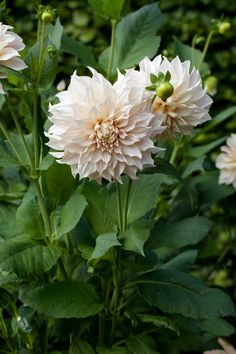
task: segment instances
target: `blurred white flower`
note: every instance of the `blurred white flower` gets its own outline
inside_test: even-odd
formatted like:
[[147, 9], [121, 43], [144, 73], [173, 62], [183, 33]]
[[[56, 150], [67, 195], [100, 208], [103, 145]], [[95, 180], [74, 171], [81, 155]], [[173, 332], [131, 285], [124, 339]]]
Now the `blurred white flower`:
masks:
[[[146, 112], [151, 112], [155, 114], [155, 119], [166, 129], [162, 136], [189, 135], [194, 127], [211, 119], [208, 112], [213, 100], [206, 94], [206, 89], [203, 88], [199, 72], [195, 68], [190, 72], [190, 61], [186, 61], [182, 63], [178, 57], [170, 61], [166, 58], [159, 55], [152, 61], [146, 57], [139, 63], [140, 71], [132, 69], [126, 71], [127, 81], [127, 89], [136, 88], [136, 95], [138, 95], [140, 100], [146, 108]], [[150, 78], [151, 74], [156, 76], [166, 74], [169, 72], [170, 76], [168, 83], [163, 88], [169, 91], [166, 99], [160, 97], [153, 91], [146, 89], [152, 85]]]
[[219, 337], [218, 342], [220, 344], [224, 350], [214, 350], [206, 351], [202, 354], [236, 354], [236, 349], [231, 345], [223, 339]]
[[48, 145], [57, 151], [51, 153], [61, 163], [70, 165], [73, 175], [79, 174], [80, 178], [87, 177], [99, 181], [103, 178], [110, 180], [114, 179], [121, 182], [120, 175], [127, 174], [131, 179], [135, 179], [137, 171], [154, 164], [151, 154], [161, 150], [155, 146], [150, 138], [153, 134], [157, 134], [160, 129], [160, 124], [150, 126], [153, 114], [144, 112], [135, 100], [130, 104], [129, 94], [135, 95], [136, 89], [127, 91], [125, 87], [126, 81], [123, 76], [113, 85], [100, 74], [91, 69], [93, 73], [93, 78], [84, 76], [80, 77], [74, 73], [67, 91], [56, 94], [60, 102], [50, 107], [51, 118], [49, 118], [53, 124], [45, 135], [49, 138]]
[[[28, 67], [20, 57], [19, 51], [23, 50], [26, 47], [23, 43], [22, 38], [15, 33], [10, 30], [14, 27], [5, 25], [0, 22], [0, 66], [4, 66], [14, 70], [19, 71]], [[8, 77], [6, 73], [2, 73], [0, 68], [0, 79]], [[0, 83], [0, 93], [4, 93], [3, 89]]]
[[222, 184], [232, 184], [236, 189], [236, 134], [232, 134], [227, 140], [227, 145], [222, 147], [221, 148], [222, 153], [218, 156], [216, 162], [216, 167], [221, 170], [220, 171], [219, 183]]
[[4, 92], [1, 82], [0, 85], [0, 94], [4, 94]]

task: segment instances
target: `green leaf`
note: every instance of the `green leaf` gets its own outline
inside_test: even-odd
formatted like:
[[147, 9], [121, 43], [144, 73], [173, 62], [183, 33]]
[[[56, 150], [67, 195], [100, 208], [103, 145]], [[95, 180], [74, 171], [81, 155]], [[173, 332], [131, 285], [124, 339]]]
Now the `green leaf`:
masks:
[[60, 20], [61, 19], [57, 18], [54, 26], [51, 24], [47, 26], [47, 33], [51, 42], [55, 47], [58, 51], [60, 49], [61, 45], [62, 36], [63, 32], [63, 27], [60, 22]]
[[173, 269], [174, 270], [186, 272], [189, 271], [194, 262], [195, 262], [198, 252], [197, 250], [188, 250], [181, 253], [172, 259], [170, 260], [162, 266], [162, 269], [169, 270]]
[[130, 354], [130, 350], [129, 352], [128, 349], [124, 347], [115, 346], [109, 347], [101, 346], [103, 347], [97, 347], [97, 353], [100, 354]]
[[22, 230], [20, 226], [16, 224], [16, 215], [17, 207], [12, 205], [5, 204], [1, 204], [0, 207], [0, 237], [5, 239], [12, 238], [21, 234]]
[[165, 159], [158, 157], [155, 158], [155, 163], [156, 167], [153, 167], [145, 169], [142, 172], [142, 174], [157, 173], [167, 175], [172, 177], [176, 179], [181, 183], [183, 183], [183, 180], [180, 174], [174, 166]]
[[155, 347], [155, 342], [153, 338], [149, 336], [141, 334], [141, 335], [132, 336], [125, 341], [127, 346], [129, 350], [132, 354], [141, 354], [139, 353], [146, 354], [158, 354], [158, 353]]
[[70, 347], [69, 354], [95, 354], [95, 353], [92, 347], [87, 341], [80, 339], [79, 339], [74, 336], [72, 338], [72, 342]]
[[61, 237], [62, 235], [67, 233], [74, 229], [77, 224], [82, 216], [83, 212], [87, 205], [87, 203], [84, 197], [79, 191], [75, 191], [65, 205], [64, 205], [60, 211], [60, 223], [58, 227], [58, 237]]
[[71, 195], [75, 188], [76, 184], [75, 180], [72, 175], [69, 166], [65, 165], [57, 164], [59, 163], [54, 162], [49, 168], [45, 174], [45, 179], [48, 191], [53, 202], [54, 206], [56, 206], [59, 204], [64, 204], [68, 199]]
[[88, 2], [93, 9], [98, 15], [109, 18], [114, 19], [119, 19], [121, 13], [125, 3], [125, 0], [113, 0], [112, 2], [109, 0], [88, 0]]
[[[126, 69], [133, 66], [146, 56], [151, 58], [156, 54], [160, 44], [160, 37], [155, 35], [158, 29], [159, 29], [162, 23], [162, 16], [158, 6], [155, 2], [154, 4], [147, 5], [123, 18], [117, 27], [116, 36], [116, 42], [114, 54], [114, 58], [112, 72], [115, 74], [117, 68], [122, 69]], [[106, 70], [108, 66], [108, 61], [110, 50], [108, 47], [100, 56], [99, 61], [102, 67]]]
[[97, 235], [101, 234], [105, 234], [112, 231], [117, 231], [117, 225], [114, 218], [112, 217], [112, 213], [116, 207], [116, 197], [114, 202], [112, 199], [111, 201], [109, 191], [104, 187], [99, 186], [96, 182], [86, 182], [83, 187], [81, 192], [85, 197], [88, 203], [88, 207], [86, 209], [85, 214], [87, 219], [92, 226], [94, 230]]
[[187, 317], [207, 319], [215, 318], [219, 317], [236, 315], [233, 303], [229, 297], [223, 292], [217, 289], [208, 288], [198, 279], [181, 272], [161, 270], [149, 275], [138, 281], [140, 293], [149, 304], [162, 310], [163, 312], [181, 314]]
[[34, 237], [36, 238], [40, 238], [40, 235], [44, 237], [44, 231], [43, 222], [38, 204], [36, 197], [32, 188], [30, 188], [27, 192], [22, 202], [17, 211], [16, 216], [16, 220], [18, 225], [24, 233]]
[[20, 294], [20, 298], [24, 305], [32, 308], [37, 311], [50, 317], [59, 318], [84, 318], [95, 315], [101, 311], [103, 307], [98, 298], [92, 286], [86, 282], [70, 281], [61, 282], [52, 284], [47, 284], [24, 292]]
[[33, 275], [43, 274], [44, 273], [51, 269], [53, 265], [55, 265], [57, 261], [62, 254], [61, 248], [54, 246], [50, 246], [42, 245], [39, 241], [35, 241], [25, 236], [19, 236], [17, 237], [6, 241], [1, 243], [0, 254], [0, 269], [6, 271], [14, 273], [21, 278], [27, 278]]
[[89, 261], [103, 257], [110, 248], [121, 245], [120, 243], [117, 239], [116, 233], [114, 232], [109, 232], [111, 233], [102, 234], [97, 236], [96, 240], [96, 244], [92, 254], [89, 260]]
[[212, 142], [205, 145], [202, 145], [197, 147], [193, 147], [187, 150], [187, 153], [189, 156], [197, 158], [207, 153], [208, 153], [220, 145], [221, 145], [224, 141], [225, 143], [226, 137], [222, 137], [224, 138], [220, 138], [215, 141]]
[[93, 53], [91, 47], [87, 46], [81, 42], [75, 40], [63, 34], [62, 38], [61, 47], [61, 51], [72, 55], [79, 59], [80, 63], [85, 66], [90, 66], [94, 68], [98, 67], [97, 66], [97, 63]]
[[201, 128], [201, 133], [204, 132], [204, 133], [212, 129], [223, 122], [227, 119], [229, 118], [236, 113], [236, 106], [232, 106], [219, 113], [219, 114], [212, 118], [212, 120], [207, 123], [203, 128], [202, 130]]
[[166, 317], [162, 316], [153, 315], [145, 314], [138, 314], [138, 316], [141, 320], [142, 322], [147, 323], [151, 323], [155, 325], [155, 326], [159, 328], [160, 327], [167, 328], [176, 333], [178, 334], [176, 335], [180, 335], [178, 327], [176, 326], [172, 320]]
[[206, 237], [210, 229], [211, 225], [210, 221], [204, 217], [198, 216], [183, 219], [179, 221], [166, 223], [161, 223], [156, 226], [152, 232], [149, 243], [149, 247], [154, 248], [160, 247], [164, 247], [176, 249], [191, 245], [197, 244], [199, 242], [205, 237]]
[[[192, 49], [192, 47], [182, 43], [178, 38], [174, 37], [174, 56], [178, 55], [180, 57], [181, 61], [190, 60], [192, 65], [192, 67], [197, 67], [195, 68], [199, 69], [199, 64], [201, 63], [202, 53], [200, 50], [196, 49]], [[209, 66], [204, 61], [201, 66], [200, 71], [202, 75], [206, 75], [209, 71]]]
[[204, 154], [193, 161], [190, 162], [187, 166], [183, 173], [183, 178], [185, 178], [192, 174], [194, 172], [199, 172], [197, 171], [204, 172], [203, 165], [204, 162], [206, 157]]
[[206, 332], [211, 333], [216, 336], [229, 336], [236, 332], [235, 331], [234, 327], [229, 323], [223, 319], [219, 318], [215, 318], [217, 319], [201, 321], [199, 324], [201, 330]]
[[143, 249], [145, 242], [148, 240], [150, 232], [150, 222], [143, 220], [138, 220], [130, 225], [130, 227], [119, 236], [122, 240], [122, 248], [126, 250], [135, 252], [140, 254], [143, 256], [145, 256]]

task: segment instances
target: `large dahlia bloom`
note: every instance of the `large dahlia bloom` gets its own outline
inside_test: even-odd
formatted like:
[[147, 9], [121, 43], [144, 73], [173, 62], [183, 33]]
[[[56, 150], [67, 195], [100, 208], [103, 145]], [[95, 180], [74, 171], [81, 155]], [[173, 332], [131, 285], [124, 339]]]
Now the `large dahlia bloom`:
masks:
[[[206, 94], [206, 88], [203, 90], [201, 79], [198, 70], [194, 69], [190, 72], [190, 61], [186, 61], [182, 63], [178, 57], [170, 61], [166, 58], [159, 55], [152, 61], [146, 57], [139, 64], [140, 70], [129, 69], [126, 73], [127, 90], [135, 87], [140, 100], [146, 108], [146, 112], [151, 112], [155, 114], [155, 118], [166, 129], [162, 136], [189, 135], [194, 127], [202, 123], [211, 119], [208, 112], [213, 100]], [[169, 72], [170, 76], [169, 82], [174, 90], [165, 101], [154, 93], [156, 92], [146, 89], [152, 85], [150, 78], [151, 74], [157, 76], [161, 73], [165, 74]]]
[[232, 184], [236, 189], [236, 134], [232, 134], [227, 140], [227, 145], [222, 147], [221, 148], [222, 153], [219, 155], [216, 161], [216, 167], [221, 170], [220, 171], [219, 183], [222, 184]]
[[[14, 27], [5, 25], [0, 22], [0, 66], [4, 66], [14, 70], [19, 71], [28, 68], [24, 62], [20, 57], [19, 51], [24, 50], [25, 46], [22, 40], [22, 38], [15, 33], [10, 30]], [[7, 74], [1, 72], [0, 68], [0, 78], [6, 78]], [[4, 93], [1, 83], [0, 84], [0, 93]]]
[[70, 165], [73, 175], [79, 174], [80, 178], [87, 177], [99, 181], [103, 178], [110, 180], [114, 179], [121, 182], [120, 175], [127, 174], [131, 179], [135, 179], [137, 171], [154, 164], [151, 154], [160, 150], [154, 146], [150, 136], [157, 134], [160, 129], [160, 124], [151, 124], [154, 114], [143, 112], [134, 101], [131, 105], [129, 95], [135, 92], [125, 90], [125, 81], [123, 77], [113, 85], [100, 74], [91, 69], [93, 77], [79, 77], [74, 72], [68, 90], [56, 94], [60, 102], [50, 107], [51, 118], [49, 118], [53, 124], [46, 135], [49, 139], [48, 145], [56, 151], [51, 153], [61, 163]]

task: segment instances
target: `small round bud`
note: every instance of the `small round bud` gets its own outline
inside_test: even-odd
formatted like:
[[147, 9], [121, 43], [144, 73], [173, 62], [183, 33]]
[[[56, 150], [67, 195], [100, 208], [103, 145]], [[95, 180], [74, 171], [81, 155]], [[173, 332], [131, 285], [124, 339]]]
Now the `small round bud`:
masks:
[[172, 85], [168, 82], [164, 82], [160, 84], [156, 87], [156, 95], [162, 99], [164, 101], [166, 101], [168, 97], [170, 97], [173, 93], [174, 89]]
[[53, 16], [51, 12], [49, 11], [44, 11], [41, 18], [44, 23], [47, 24], [51, 23], [54, 19], [53, 20]]
[[217, 77], [213, 76], [209, 76], [206, 80], [205, 82], [205, 86], [207, 86], [207, 93], [211, 95], [211, 96], [215, 95], [217, 91], [218, 81]]
[[220, 22], [218, 29], [220, 34], [224, 34], [230, 30], [231, 26], [232, 25], [228, 22], [222, 22], [221, 24]]

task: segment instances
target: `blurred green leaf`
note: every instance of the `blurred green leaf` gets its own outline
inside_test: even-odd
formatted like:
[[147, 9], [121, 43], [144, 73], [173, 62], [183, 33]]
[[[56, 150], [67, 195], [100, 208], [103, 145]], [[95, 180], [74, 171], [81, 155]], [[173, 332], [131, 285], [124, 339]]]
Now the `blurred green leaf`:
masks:
[[111, 233], [102, 234], [97, 236], [96, 239], [96, 244], [92, 254], [89, 260], [89, 261], [97, 259], [104, 256], [108, 250], [112, 248], [112, 247], [119, 246], [121, 245], [119, 241], [118, 242], [116, 234], [114, 231], [113, 233], [109, 232]]
[[88, 2], [93, 9], [98, 15], [116, 20], [119, 19], [121, 13], [124, 6], [126, 0], [112, 0], [114, 1], [106, 0], [88, 0]]
[[197, 250], [188, 250], [186, 251], [185, 251], [176, 256], [164, 264], [161, 268], [165, 270], [175, 270], [179, 271], [188, 272], [195, 261], [197, 256], [198, 252]]
[[87, 341], [80, 339], [79, 339], [74, 336], [72, 338], [72, 342], [70, 347], [69, 354], [95, 354], [95, 353], [92, 347]]
[[222, 137], [224, 138], [220, 138], [212, 142], [205, 145], [197, 146], [198, 147], [193, 147], [187, 150], [187, 154], [192, 157], [197, 158], [205, 154], [210, 152], [210, 151], [214, 149], [223, 143], [226, 139], [226, 137]]
[[224, 110], [218, 114], [214, 117], [213, 117], [211, 121], [210, 121], [201, 129], [201, 133], [204, 132], [204, 133], [208, 131], [209, 131], [214, 128], [218, 125], [225, 121], [225, 120], [229, 118], [236, 113], [236, 106], [232, 106]]
[[129, 350], [132, 354], [139, 354], [141, 353], [146, 354], [158, 354], [157, 350], [156, 349], [155, 342], [153, 338], [149, 336], [144, 334], [140, 334], [140, 335], [133, 336], [128, 338], [125, 342]]
[[60, 51], [61, 49], [61, 51], [72, 55], [79, 59], [79, 61], [82, 65], [89, 66], [95, 68], [97, 67], [97, 63], [94, 55], [92, 51], [91, 47], [87, 46], [81, 42], [75, 40], [63, 34], [62, 39]]

